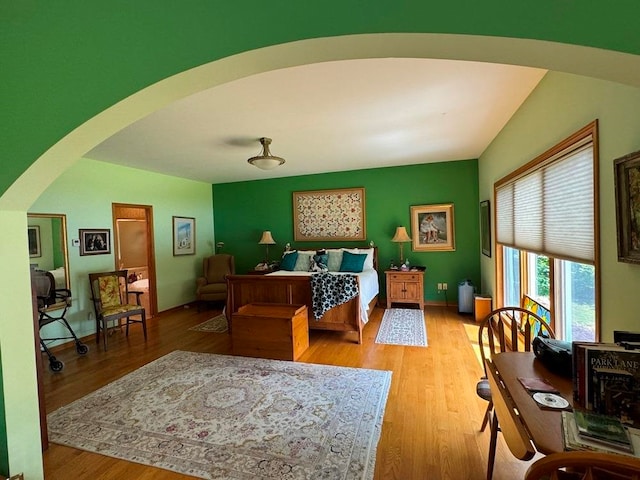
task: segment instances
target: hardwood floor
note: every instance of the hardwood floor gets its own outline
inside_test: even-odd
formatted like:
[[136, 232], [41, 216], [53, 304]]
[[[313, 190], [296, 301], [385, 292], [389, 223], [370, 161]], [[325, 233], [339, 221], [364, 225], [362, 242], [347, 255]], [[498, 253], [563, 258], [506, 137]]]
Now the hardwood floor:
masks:
[[[378, 445], [375, 480], [450, 479], [480, 480], [485, 478], [489, 436], [489, 430], [479, 433], [481, 418], [487, 404], [475, 395], [475, 385], [482, 372], [474, 347], [477, 331], [471, 318], [459, 316], [452, 308], [426, 306], [425, 311], [429, 347], [409, 347], [374, 344], [384, 309], [376, 309], [364, 331], [363, 345], [355, 344], [353, 334], [311, 331], [310, 347], [300, 358], [301, 362], [392, 370], [392, 383], [385, 412], [381, 437]], [[66, 366], [61, 373], [44, 372], [46, 410], [50, 412], [174, 350], [230, 354], [230, 340], [229, 335], [194, 331], [188, 328], [215, 316], [220, 310], [197, 311], [194, 307], [159, 314], [149, 321], [148, 341], [144, 342], [140, 328], [132, 327], [128, 339], [118, 330], [109, 337], [109, 349], [106, 353], [97, 347], [93, 338], [86, 339], [91, 349], [87, 356], [78, 356], [72, 348], [56, 353]], [[45, 478], [52, 480], [140, 479], [171, 480], [194, 478], [183, 475], [50, 443], [50, 447], [44, 454]], [[528, 464], [514, 458], [500, 437], [493, 480], [522, 479]]]

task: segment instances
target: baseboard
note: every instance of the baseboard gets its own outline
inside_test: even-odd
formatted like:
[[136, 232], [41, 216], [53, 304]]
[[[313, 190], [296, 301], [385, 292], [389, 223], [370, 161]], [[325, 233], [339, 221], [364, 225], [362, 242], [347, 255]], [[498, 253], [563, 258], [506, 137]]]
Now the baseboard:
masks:
[[[70, 340], [61, 344], [49, 347], [49, 350], [54, 354], [58, 352], [64, 351], [68, 349], [75, 349], [75, 340]], [[156, 314], [157, 317], [164, 313], [169, 313], [184, 309], [188, 309], [196, 307], [197, 302], [193, 301], [185, 304], [170, 308]], [[78, 338], [81, 342], [87, 344], [92, 341], [95, 342], [95, 333], [91, 333], [89, 334]], [[155, 317], [147, 317], [150, 319]]]
[[[430, 306], [445, 307], [455, 309], [457, 309], [457, 304], [452, 304], [448, 302], [440, 301], [425, 301], [424, 304], [426, 306]], [[385, 301], [381, 301], [380, 303], [379, 301], [379, 307], [382, 308], [387, 308], [387, 306]]]

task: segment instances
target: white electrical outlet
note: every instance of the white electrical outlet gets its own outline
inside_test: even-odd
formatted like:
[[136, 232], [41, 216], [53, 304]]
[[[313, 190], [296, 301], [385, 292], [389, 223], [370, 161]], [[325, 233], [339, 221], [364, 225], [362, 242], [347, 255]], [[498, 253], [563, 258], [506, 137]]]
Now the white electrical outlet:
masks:
[[443, 287], [442, 289], [443, 285], [442, 283], [438, 283], [437, 286], [437, 288], [439, 291], [443, 289]]
[[442, 284], [443, 290], [447, 290], [448, 288], [448, 284], [446, 283], [444, 283]]

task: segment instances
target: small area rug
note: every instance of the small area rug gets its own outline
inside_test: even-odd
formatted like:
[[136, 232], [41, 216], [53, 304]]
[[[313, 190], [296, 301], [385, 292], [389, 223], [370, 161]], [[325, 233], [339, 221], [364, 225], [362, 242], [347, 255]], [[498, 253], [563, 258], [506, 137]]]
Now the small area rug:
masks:
[[392, 374], [386, 371], [299, 363], [234, 356], [175, 351], [48, 415], [49, 441], [206, 479], [279, 479], [292, 480], [315, 479], [373, 479], [377, 447]]
[[375, 342], [381, 344], [386, 344], [412, 346], [427, 346], [426, 325], [425, 327], [424, 311], [417, 309], [407, 309], [393, 308], [385, 310]]
[[228, 331], [228, 326], [226, 318], [224, 314], [221, 314], [204, 322], [190, 328], [188, 329], [191, 330], [202, 331], [207, 332], [222, 333]]

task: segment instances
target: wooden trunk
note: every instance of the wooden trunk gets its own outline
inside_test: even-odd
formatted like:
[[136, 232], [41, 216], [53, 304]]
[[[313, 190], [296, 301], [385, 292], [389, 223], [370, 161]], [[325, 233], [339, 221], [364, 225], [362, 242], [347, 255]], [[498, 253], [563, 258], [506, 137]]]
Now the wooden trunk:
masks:
[[309, 346], [309, 341], [306, 305], [266, 304], [253, 303], [241, 307], [232, 316], [233, 329], [231, 333], [232, 341], [232, 353], [236, 355], [285, 360], [297, 360], [300, 356]]

